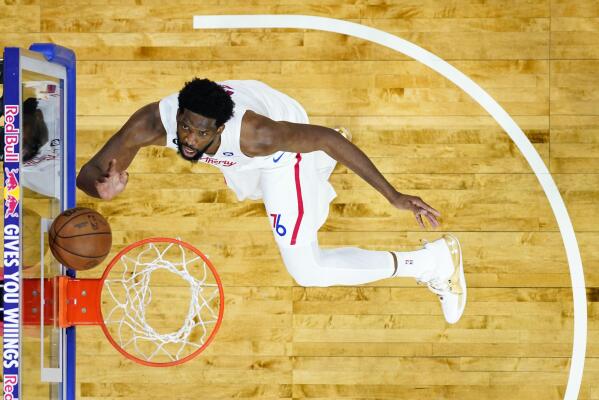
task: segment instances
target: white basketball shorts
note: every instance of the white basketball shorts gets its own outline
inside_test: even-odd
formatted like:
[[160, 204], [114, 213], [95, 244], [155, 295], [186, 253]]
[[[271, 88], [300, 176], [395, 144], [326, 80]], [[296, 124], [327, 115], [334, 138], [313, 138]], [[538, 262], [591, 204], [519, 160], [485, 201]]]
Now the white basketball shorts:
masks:
[[327, 219], [329, 211], [330, 202], [336, 197], [336, 193], [328, 180], [337, 162], [321, 150], [309, 153], [298, 153], [294, 155], [295, 161], [278, 168], [269, 168], [261, 169], [260, 182], [262, 196], [274, 236], [279, 246], [300, 246], [312, 243], [317, 240], [317, 232]]

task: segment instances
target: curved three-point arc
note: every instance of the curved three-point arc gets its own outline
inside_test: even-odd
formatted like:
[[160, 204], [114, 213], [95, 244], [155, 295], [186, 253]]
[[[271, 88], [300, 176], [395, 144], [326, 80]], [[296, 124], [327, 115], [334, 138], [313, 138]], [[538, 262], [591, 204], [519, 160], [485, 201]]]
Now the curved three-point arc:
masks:
[[426, 65], [457, 85], [468, 94], [490, 114], [512, 139], [524, 156], [535, 174], [549, 201], [558, 224], [563, 240], [569, 265], [573, 295], [574, 315], [574, 332], [570, 371], [564, 400], [574, 400], [578, 397], [583, 373], [587, 337], [587, 312], [586, 293], [582, 262], [573, 227], [562, 198], [550, 173], [536, 150], [521, 129], [503, 108], [483, 89], [459, 70], [437, 56], [410, 42], [383, 31], [360, 24], [329, 18], [299, 15], [220, 15], [216, 16], [194, 16], [194, 29], [277, 28], [309, 29], [333, 32], [359, 38], [379, 44], [404, 54]]

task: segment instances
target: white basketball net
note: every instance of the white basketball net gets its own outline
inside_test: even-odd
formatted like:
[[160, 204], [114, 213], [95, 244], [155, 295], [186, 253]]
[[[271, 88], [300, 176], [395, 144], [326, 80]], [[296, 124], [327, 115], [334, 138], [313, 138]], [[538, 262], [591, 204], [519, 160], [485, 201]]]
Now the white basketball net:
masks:
[[[150, 362], [169, 362], [179, 360], [199, 349], [209, 337], [219, 317], [219, 288], [210, 269], [200, 256], [176, 243], [147, 243], [140, 248], [139, 253], [131, 258], [131, 251], [120, 258], [119, 276], [113, 279], [106, 279], [104, 285], [111, 298], [102, 301], [106, 310], [106, 303], [110, 302], [108, 313], [104, 312], [104, 322], [116, 343], [124, 350], [135, 357]], [[157, 271], [167, 271], [176, 275], [188, 283], [190, 302], [183, 324], [179, 329], [168, 333], [160, 333], [149, 323], [147, 309], [153, 300], [152, 296], [151, 277]], [[178, 246], [180, 256], [172, 257]], [[161, 298], [155, 302], [170, 300]], [[177, 290], [186, 290], [183, 286]], [[178, 259], [175, 263], [172, 258]], [[190, 252], [192, 256], [188, 259]]]

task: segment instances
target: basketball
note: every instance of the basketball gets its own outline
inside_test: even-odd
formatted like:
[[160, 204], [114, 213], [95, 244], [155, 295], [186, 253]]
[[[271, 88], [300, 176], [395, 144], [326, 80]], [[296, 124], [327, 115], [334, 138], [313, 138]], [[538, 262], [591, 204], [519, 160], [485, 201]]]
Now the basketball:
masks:
[[66, 210], [56, 217], [49, 230], [49, 243], [52, 254], [62, 264], [72, 269], [81, 271], [95, 267], [103, 261], [110, 252], [112, 237], [110, 226], [102, 215], [92, 209], [79, 207]]

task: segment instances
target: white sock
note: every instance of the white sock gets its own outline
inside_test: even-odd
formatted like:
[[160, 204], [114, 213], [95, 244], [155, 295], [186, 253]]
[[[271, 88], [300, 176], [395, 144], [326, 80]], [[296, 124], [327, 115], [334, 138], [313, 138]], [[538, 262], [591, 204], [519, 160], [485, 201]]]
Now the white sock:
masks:
[[406, 252], [392, 252], [397, 258], [397, 269], [393, 276], [400, 277], [419, 277], [423, 272], [431, 269], [434, 267], [435, 259], [432, 251], [425, 248], [419, 250]]

